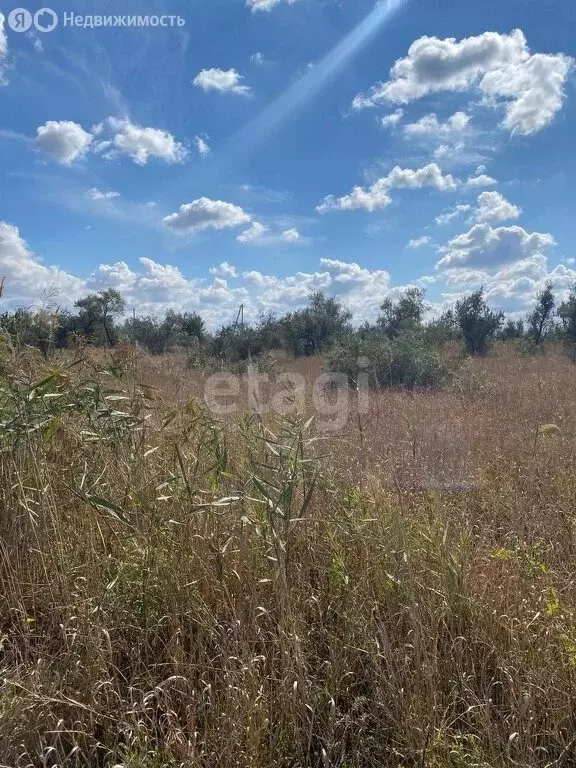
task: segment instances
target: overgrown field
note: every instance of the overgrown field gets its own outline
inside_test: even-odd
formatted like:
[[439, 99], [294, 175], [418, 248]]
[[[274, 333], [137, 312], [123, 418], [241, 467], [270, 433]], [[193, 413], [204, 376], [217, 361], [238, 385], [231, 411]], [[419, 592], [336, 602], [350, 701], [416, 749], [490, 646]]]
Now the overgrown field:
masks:
[[[344, 428], [319, 432], [313, 410], [281, 417], [243, 410], [219, 420], [204, 405], [202, 377], [177, 357], [153, 358], [126, 352], [63, 356], [47, 363], [35, 351], [2, 349], [0, 378], [0, 616], [1, 623], [0, 766], [89, 766], [235, 768], [462, 768], [511, 766], [570, 766], [576, 764], [576, 591], [575, 587], [576, 439], [575, 365], [558, 353], [522, 358], [505, 345], [488, 358], [462, 364], [449, 390], [434, 393], [391, 391], [370, 394], [369, 413], [359, 413], [351, 394]], [[319, 359], [296, 363], [311, 382], [320, 371]]]

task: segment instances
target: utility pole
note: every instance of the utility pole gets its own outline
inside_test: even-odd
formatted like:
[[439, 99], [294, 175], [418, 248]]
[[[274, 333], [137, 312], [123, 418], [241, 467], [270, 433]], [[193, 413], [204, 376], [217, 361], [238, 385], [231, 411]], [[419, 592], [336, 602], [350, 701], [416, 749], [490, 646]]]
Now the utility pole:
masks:
[[236, 319], [234, 325], [234, 329], [237, 329], [239, 327], [243, 329], [244, 325], [244, 304], [241, 304], [238, 311]]

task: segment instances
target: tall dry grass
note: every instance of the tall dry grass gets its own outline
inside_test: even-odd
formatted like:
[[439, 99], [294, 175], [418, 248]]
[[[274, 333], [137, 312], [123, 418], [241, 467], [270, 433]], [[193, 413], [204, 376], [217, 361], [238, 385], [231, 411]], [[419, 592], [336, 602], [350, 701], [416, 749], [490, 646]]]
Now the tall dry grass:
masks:
[[[465, 366], [453, 391], [437, 394], [389, 392], [373, 396], [369, 410], [338, 433], [318, 436], [306, 416], [263, 420], [247, 412], [219, 424], [199, 400], [203, 380], [175, 358], [62, 359], [48, 366], [28, 351], [3, 350], [0, 401], [0, 614], [1, 620], [0, 765], [242, 768], [377, 767], [569, 766], [576, 764], [576, 642], [574, 573], [575, 443], [573, 366], [556, 355], [533, 360], [506, 354]], [[319, 361], [300, 363], [309, 379], [319, 372]]]

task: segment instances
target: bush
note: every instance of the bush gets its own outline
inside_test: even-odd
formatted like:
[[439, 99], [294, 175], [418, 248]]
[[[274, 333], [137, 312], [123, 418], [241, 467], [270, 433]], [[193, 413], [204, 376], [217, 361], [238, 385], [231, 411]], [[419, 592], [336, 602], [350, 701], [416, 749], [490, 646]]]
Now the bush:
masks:
[[465, 343], [467, 353], [471, 355], [483, 355], [488, 352], [504, 321], [504, 314], [491, 311], [485, 301], [483, 289], [481, 288], [463, 299], [456, 304], [456, 318]]
[[304, 309], [288, 314], [281, 321], [285, 346], [295, 357], [315, 355], [329, 349], [332, 343], [342, 334], [350, 331], [351, 313], [347, 311], [333, 298], [328, 298], [321, 292], [315, 292], [310, 298], [309, 306]]
[[419, 334], [406, 334], [391, 340], [383, 333], [376, 331], [362, 337], [357, 334], [350, 334], [337, 342], [327, 356], [326, 360], [327, 370], [345, 374], [353, 385], [358, 384], [360, 374], [367, 377], [367, 383], [371, 389], [402, 387], [410, 389], [436, 389], [442, 387], [449, 379], [448, 367], [441, 357], [437, 349], [425, 343]]
[[562, 333], [566, 351], [572, 360], [576, 360], [576, 285], [571, 290], [568, 299], [559, 306], [558, 313], [562, 323]]

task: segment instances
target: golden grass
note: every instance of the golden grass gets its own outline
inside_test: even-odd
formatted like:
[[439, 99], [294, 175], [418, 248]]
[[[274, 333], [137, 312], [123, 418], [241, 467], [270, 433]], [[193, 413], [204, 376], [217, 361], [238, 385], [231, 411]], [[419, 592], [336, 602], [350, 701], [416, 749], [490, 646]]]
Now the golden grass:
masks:
[[[574, 515], [576, 496], [574, 366], [555, 353], [530, 360], [505, 349], [466, 367], [452, 391], [438, 394], [386, 392], [371, 397], [369, 414], [351, 414], [347, 427], [319, 441], [305, 419], [263, 420], [244, 412], [218, 424], [202, 405], [203, 378], [176, 356], [158, 359], [129, 355], [111, 372], [105, 360], [62, 365], [48, 382], [38, 384], [49, 372], [31, 355], [5, 352], [0, 423], [0, 613], [1, 619], [0, 766], [125, 766], [129, 768], [297, 768], [568, 766], [576, 763], [576, 595], [574, 585]], [[296, 363], [310, 381], [322, 371], [320, 360]]]

